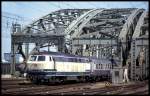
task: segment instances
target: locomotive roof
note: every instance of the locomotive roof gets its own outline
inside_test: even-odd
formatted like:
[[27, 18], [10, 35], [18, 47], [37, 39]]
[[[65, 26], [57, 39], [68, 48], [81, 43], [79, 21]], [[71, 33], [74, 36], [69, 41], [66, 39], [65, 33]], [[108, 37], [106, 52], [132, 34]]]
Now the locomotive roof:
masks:
[[[43, 52], [38, 52], [31, 54], [34, 55], [49, 55], [54, 56], [58, 57], [56, 56], [60, 57], [58, 56], [62, 57], [66, 57], [79, 58], [84, 58], [84, 59], [88, 58], [89, 60], [89, 57], [76, 55], [69, 54], [60, 52], [53, 52], [49, 51], [45, 51]], [[102, 58], [104, 59], [100, 58], [102, 59], [94, 57], [90, 57], [91, 60], [96, 63], [100, 63], [104, 64], [107, 63], [111, 63], [111, 60], [110, 59], [106, 59]], [[118, 62], [118, 60], [115, 60], [115, 62]]]

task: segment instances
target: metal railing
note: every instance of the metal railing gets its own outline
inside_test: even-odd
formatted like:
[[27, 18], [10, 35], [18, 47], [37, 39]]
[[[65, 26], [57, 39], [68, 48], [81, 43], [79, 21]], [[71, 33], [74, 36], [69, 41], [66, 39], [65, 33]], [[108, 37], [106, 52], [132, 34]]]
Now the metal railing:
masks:
[[10, 63], [2, 63], [1, 66], [1, 74], [12, 74], [10, 73], [11, 71], [11, 67]]
[[[1, 75], [10, 74], [11, 74], [11, 64], [9, 63], [1, 63]], [[20, 64], [16, 64], [16, 68], [15, 68], [17, 72], [18, 68], [17, 66]]]

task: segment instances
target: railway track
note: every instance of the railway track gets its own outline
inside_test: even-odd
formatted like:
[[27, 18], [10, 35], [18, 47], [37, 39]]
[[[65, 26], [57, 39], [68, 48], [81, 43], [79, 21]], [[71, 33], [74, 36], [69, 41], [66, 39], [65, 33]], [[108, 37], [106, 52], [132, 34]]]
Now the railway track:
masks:
[[[140, 84], [142, 85], [132, 85], [120, 86], [122, 85], [118, 86], [112, 86], [100, 88], [92, 89], [80, 90], [76, 91], [72, 91], [59, 93], [51, 93], [54, 95], [61, 95], [59, 94], [63, 95], [61, 94], [66, 95], [102, 95], [115, 94], [119, 94], [120, 95], [129, 93], [127, 94], [137, 94], [139, 92], [140, 93], [148, 91], [148, 87], [147, 87], [145, 88], [145, 86], [145, 84]], [[144, 91], [140, 91], [142, 88], [144, 88], [146, 89], [142, 90]], [[138, 91], [136, 91], [138, 89], [140, 90]], [[131, 91], [132, 89], [132, 93]]]
[[[2, 89], [8, 91], [8, 90], [11, 91], [21, 88], [22, 89], [29, 89], [27, 88], [31, 89], [30, 88], [38, 87], [38, 85], [28, 84], [22, 85], [24, 84], [18, 85], [20, 84], [16, 85], [7, 85], [3, 86], [2, 84]], [[42, 85], [40, 86], [41, 88], [42, 86]], [[44, 86], [45, 85], [43, 85], [43, 86]]]
[[[2, 85], [2, 94], [4, 94], [11, 95], [9, 94], [18, 95], [22, 95], [20, 94], [29, 95], [40, 95], [38, 94], [47, 95], [102, 95], [115, 94], [119, 95], [126, 94], [148, 94], [148, 82], [138, 82], [134, 84], [116, 85], [112, 85], [106, 86], [105, 82], [87, 83], [88, 82], [82, 83], [80, 82], [76, 83], [76, 82], [61, 84], [51, 84], [47, 85], [41, 84], [43, 85], [37, 85], [30, 83], [24, 83], [24, 81], [20, 80], [3, 80]], [[20, 83], [21, 82], [23, 83]]]
[[31, 84], [30, 86], [22, 85], [19, 86], [19, 84], [16, 88], [16, 86], [5, 85], [5, 88], [4, 86], [1, 88], [5, 89], [4, 88], [6, 89], [2, 91], [3, 93], [8, 94], [31, 94], [29, 93], [34, 94], [35, 92], [37, 93], [35, 94], [40, 93], [44, 91], [47, 91], [52, 90], [50, 91], [55, 90], [60, 90], [61, 89], [73, 87], [82, 86], [86, 84], [89, 84], [87, 83], [79, 83], [69, 84], [65, 83], [67, 84], [53, 85], [33, 85]]
[[23, 78], [17, 79], [18, 78], [10, 79], [6, 78], [8, 79], [2, 79], [1, 84], [4, 85], [15, 85], [17, 83], [24, 83], [22, 82], [27, 80]]
[[38, 94], [44, 91], [45, 92], [46, 90], [46, 92], [50, 90], [52, 91], [56, 90], [60, 90], [66, 88], [74, 87], [78, 86], [82, 86], [82, 84], [70, 84], [72, 85], [68, 85], [54, 86], [46, 86], [46, 85], [41, 87], [37, 86], [39, 87], [35, 86], [37, 87], [25, 88], [21, 88], [17, 89], [19, 88], [13, 90], [9, 90], [5, 92], [8, 94], [30, 94], [28, 95], [33, 94]]
[[85, 88], [78, 90], [66, 92], [62, 92], [58, 93], [57, 92], [53, 93], [49, 93], [49, 94], [56, 95], [94, 95], [100, 92], [107, 92], [108, 88], [109, 90], [110, 91], [115, 89], [118, 87], [115, 87], [111, 88], [113, 87], [106, 88], [108, 87], [104, 87], [100, 88], [93, 89], [89, 88]]

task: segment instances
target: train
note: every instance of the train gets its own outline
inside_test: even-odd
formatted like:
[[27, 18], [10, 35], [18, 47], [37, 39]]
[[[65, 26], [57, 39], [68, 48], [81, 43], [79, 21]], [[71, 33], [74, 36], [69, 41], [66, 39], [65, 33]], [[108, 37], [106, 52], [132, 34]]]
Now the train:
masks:
[[63, 82], [67, 80], [71, 80], [86, 81], [90, 81], [90, 82], [94, 81], [98, 81], [103, 79], [107, 79], [110, 80], [111, 78], [112, 63], [111, 60], [107, 59], [98, 59], [100, 58], [82, 56], [74, 55], [58, 52], [38, 52], [29, 56], [28, 60], [27, 61], [27, 69], [26, 74], [27, 72], [26, 78], [31, 81], [35, 83], [44, 82]]

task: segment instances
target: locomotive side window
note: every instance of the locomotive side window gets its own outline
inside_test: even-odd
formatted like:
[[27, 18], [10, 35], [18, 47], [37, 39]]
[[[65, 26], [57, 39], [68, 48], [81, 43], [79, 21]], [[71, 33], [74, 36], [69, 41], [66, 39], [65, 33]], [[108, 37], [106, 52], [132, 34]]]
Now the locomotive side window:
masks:
[[66, 62], [77, 62], [78, 61], [77, 58], [64, 58], [68, 61]]
[[36, 61], [37, 56], [31, 56], [30, 59], [30, 61]]
[[86, 61], [84, 59], [80, 59], [82, 60], [80, 61], [84, 63]]
[[68, 62], [73, 62], [73, 58], [68, 58]]
[[[71, 57], [54, 57], [52, 58], [56, 60], [55, 61], [68, 62], [81, 62], [79, 63], [83, 62], [81, 63], [87, 63], [88, 61], [88, 59], [79, 58]], [[50, 62], [52, 59], [51, 57]], [[49, 56], [49, 58], [50, 58], [50, 57]]]
[[64, 62], [68, 62], [68, 58], [64, 58]]
[[74, 62], [77, 62], [77, 58], [74, 58]]
[[56, 61], [64, 61], [64, 58], [62, 57], [54, 57], [52, 58]]
[[38, 56], [38, 61], [45, 61], [45, 56]]
[[79, 57], [77, 61], [80, 62], [81, 62], [81, 59]]

